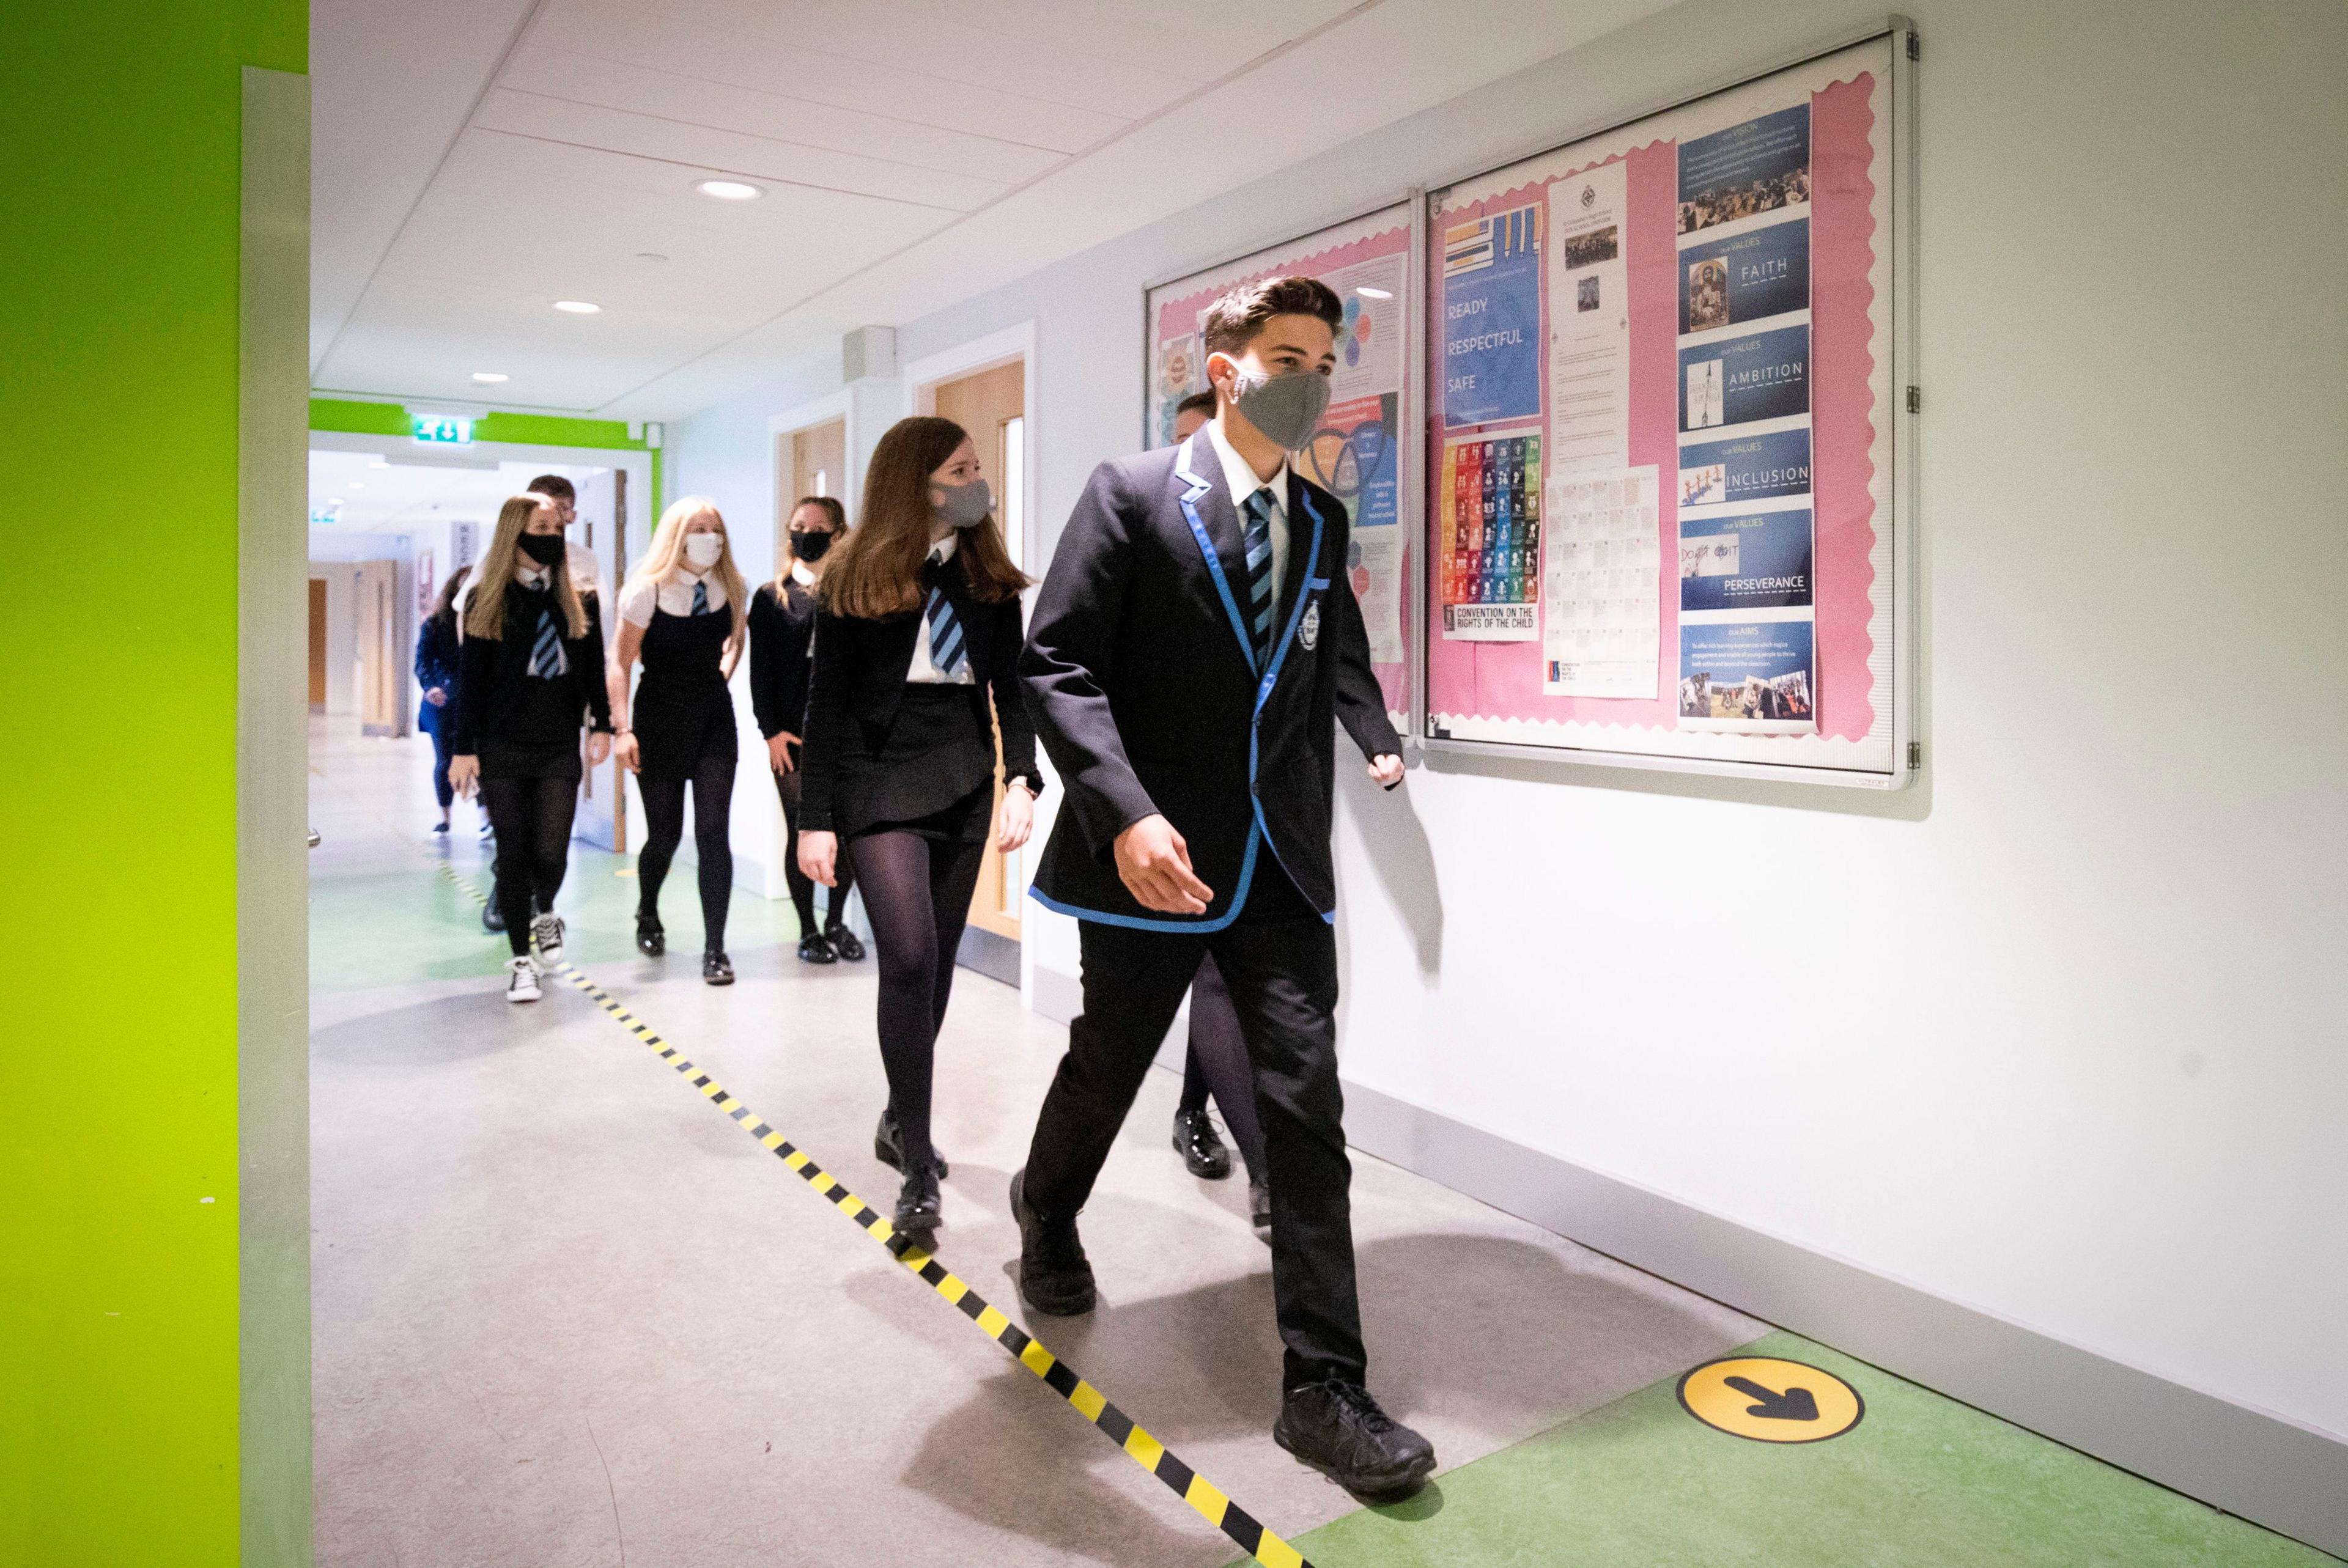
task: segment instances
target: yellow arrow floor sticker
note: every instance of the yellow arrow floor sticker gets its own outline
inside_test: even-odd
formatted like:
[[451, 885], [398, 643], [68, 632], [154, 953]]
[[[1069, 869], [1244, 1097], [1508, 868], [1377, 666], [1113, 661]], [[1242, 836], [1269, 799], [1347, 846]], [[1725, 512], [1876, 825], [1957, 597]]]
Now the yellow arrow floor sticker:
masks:
[[[550, 971], [576, 988], [830, 1204], [889, 1251], [901, 1266], [957, 1307], [995, 1343], [1147, 1471], [1266, 1568], [1310, 1568], [1308, 1559], [1181, 1460], [1057, 1358], [878, 1213], [565, 959], [553, 963]], [[485, 895], [445, 864], [441, 873], [479, 903], [486, 905]]]
[[1743, 1357], [1720, 1359], [1699, 1366], [1684, 1376], [1677, 1389], [1680, 1404], [1696, 1419], [1721, 1431], [1756, 1440], [1785, 1444], [1814, 1442], [1838, 1436], [1858, 1425], [1864, 1414], [1864, 1403], [1857, 1390], [1842, 1378], [1815, 1367], [1780, 1358]]

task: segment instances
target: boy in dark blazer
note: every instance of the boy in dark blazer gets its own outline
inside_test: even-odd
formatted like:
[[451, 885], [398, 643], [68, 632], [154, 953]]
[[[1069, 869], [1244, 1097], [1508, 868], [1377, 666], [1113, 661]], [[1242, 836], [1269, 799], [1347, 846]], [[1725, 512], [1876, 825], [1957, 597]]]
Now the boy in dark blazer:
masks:
[[1274, 1293], [1284, 1354], [1284, 1397], [1274, 1440], [1362, 1495], [1386, 1499], [1416, 1491], [1436, 1462], [1428, 1442], [1386, 1417], [1365, 1389], [1333, 1015], [1337, 996], [1331, 835], [1335, 724], [1343, 723], [1386, 788], [1402, 780], [1401, 749], [1370, 671], [1366, 633], [1346, 574], [1348, 517], [1336, 498], [1292, 472], [1286, 455], [1310, 441], [1326, 407], [1341, 302], [1318, 280], [1285, 276], [1241, 286], [1214, 303], [1202, 326], [1217, 418], [1182, 444], [1099, 466], [1069, 519], [1035, 604], [1020, 670], [1033, 722], [1067, 787], [1067, 798], [1034, 876], [1033, 897], [1082, 921], [1083, 1004], [1011, 1197], [1022, 1230], [1021, 1289], [1040, 1312], [1089, 1311], [1096, 1293], [1075, 1222], [1203, 953], [1212, 954], [1236, 1007], [1252, 1062], [1270, 1168]]

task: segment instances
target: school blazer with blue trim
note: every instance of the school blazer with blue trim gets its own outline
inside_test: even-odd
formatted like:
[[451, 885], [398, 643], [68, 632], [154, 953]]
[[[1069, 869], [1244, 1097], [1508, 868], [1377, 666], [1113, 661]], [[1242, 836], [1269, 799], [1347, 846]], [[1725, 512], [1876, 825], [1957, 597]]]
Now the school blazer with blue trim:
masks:
[[[1067, 793], [1030, 888], [1040, 903], [1085, 918], [1158, 930], [1218, 929], [1236, 917], [1259, 878], [1282, 870], [1324, 918], [1334, 907], [1330, 841], [1336, 721], [1368, 756], [1402, 752], [1370, 666], [1366, 632], [1345, 571], [1350, 522], [1341, 502], [1292, 473], [1287, 505], [1289, 547], [1268, 668], [1258, 670], [1240, 610], [1247, 597], [1241, 527], [1217, 456], [1203, 432], [1182, 445], [1100, 465], [1071, 515], [1036, 601], [1019, 669], [1030, 714]], [[1114, 864], [1113, 843], [1126, 826], [1160, 812], [1184, 837], [1195, 871], [1214, 895], [1205, 914], [1183, 918], [1147, 909], [1125, 887]]]

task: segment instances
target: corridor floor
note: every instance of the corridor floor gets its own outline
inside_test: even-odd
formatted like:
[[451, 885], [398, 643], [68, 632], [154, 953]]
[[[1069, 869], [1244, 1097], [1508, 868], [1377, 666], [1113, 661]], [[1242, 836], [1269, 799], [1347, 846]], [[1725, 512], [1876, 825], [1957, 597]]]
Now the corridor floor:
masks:
[[[1231, 1545], [575, 990], [557, 983], [530, 1009], [502, 1001], [502, 946], [446, 867], [487, 886], [470, 807], [436, 841], [424, 744], [329, 736], [312, 736], [313, 1158], [317, 1560], [323, 1568], [527, 1568], [878, 1563], [1217, 1568]], [[1429, 1433], [1449, 1468], [1413, 1503], [1367, 1511], [1271, 1444], [1279, 1373], [1264, 1246], [1245, 1224], [1243, 1184], [1192, 1181], [1166, 1140], [1177, 1080], [1153, 1072], [1085, 1218], [1104, 1304], [1090, 1318], [1028, 1317], [1008, 1276], [1017, 1245], [1004, 1195], [1066, 1032], [1020, 1007], [1015, 990], [963, 970], [940, 1047], [938, 1143], [953, 1163], [939, 1255], [1194, 1467], [1320, 1564], [2317, 1564], [2333, 1561], [1642, 1274], [1358, 1153], [1354, 1208], [1374, 1387], [1393, 1412]], [[663, 901], [673, 952], [655, 961], [633, 950], [631, 863], [579, 844], [562, 897], [572, 961], [827, 1167], [884, 1207], [895, 1186], [870, 1143], [884, 1090], [872, 1035], [873, 965], [800, 966], [789, 905], [736, 892], [729, 943], [740, 984], [702, 986], [690, 865], [680, 866]], [[1846, 1437], [1800, 1447], [1752, 1442], [1698, 1426], [1673, 1396], [1681, 1372], [1753, 1343], [1850, 1380], [1868, 1413]]]

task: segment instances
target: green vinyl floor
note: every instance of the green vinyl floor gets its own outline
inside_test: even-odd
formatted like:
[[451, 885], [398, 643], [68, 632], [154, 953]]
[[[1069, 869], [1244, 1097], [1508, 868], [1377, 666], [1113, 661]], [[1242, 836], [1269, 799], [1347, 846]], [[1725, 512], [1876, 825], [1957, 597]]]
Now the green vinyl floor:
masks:
[[1680, 1406], [1673, 1378], [1442, 1476], [1412, 1502], [1351, 1514], [1294, 1541], [1317, 1568], [2323, 1568], [2339, 1561], [1790, 1334], [1773, 1333], [1740, 1353], [1798, 1360], [1839, 1375], [1863, 1396], [1866, 1415], [1855, 1428], [1830, 1440], [1797, 1445], [1756, 1442], [1704, 1427]]

